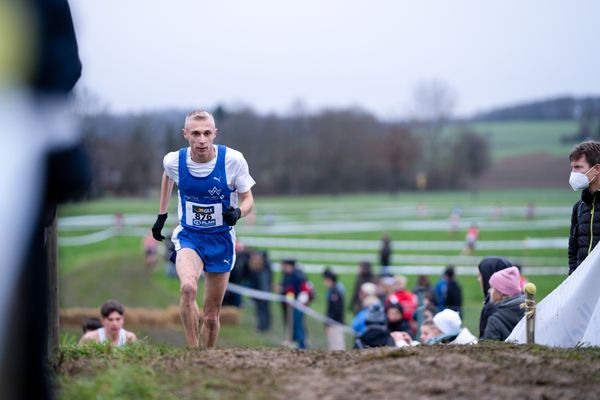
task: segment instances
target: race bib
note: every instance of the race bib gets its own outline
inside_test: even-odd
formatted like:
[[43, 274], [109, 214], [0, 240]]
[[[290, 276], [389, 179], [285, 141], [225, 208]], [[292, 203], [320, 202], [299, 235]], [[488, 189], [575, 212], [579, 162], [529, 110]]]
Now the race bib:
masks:
[[186, 223], [187, 225], [199, 228], [209, 228], [221, 226], [223, 225], [222, 209], [222, 203], [210, 204], [200, 204], [187, 201], [186, 204]]

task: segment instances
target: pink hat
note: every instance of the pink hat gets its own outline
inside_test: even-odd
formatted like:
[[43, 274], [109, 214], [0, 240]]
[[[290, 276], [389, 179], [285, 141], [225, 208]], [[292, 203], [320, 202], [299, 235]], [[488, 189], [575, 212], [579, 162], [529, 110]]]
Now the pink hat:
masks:
[[519, 271], [517, 267], [512, 266], [512, 267], [504, 269], [494, 273], [490, 278], [489, 282], [490, 286], [499, 292], [510, 297], [514, 296], [518, 294], [522, 293], [520, 282], [520, 276]]

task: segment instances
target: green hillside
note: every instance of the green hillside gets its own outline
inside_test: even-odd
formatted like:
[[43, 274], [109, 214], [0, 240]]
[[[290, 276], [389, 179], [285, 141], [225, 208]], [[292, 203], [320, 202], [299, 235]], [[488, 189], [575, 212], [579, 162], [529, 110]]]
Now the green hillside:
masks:
[[[510, 156], [524, 155], [538, 153], [546, 153], [563, 157], [567, 156], [574, 143], [561, 143], [561, 136], [573, 134], [578, 128], [578, 121], [546, 121], [514, 121], [469, 123], [468, 126], [489, 139], [493, 158], [497, 160]], [[454, 124], [447, 127], [444, 134], [448, 135], [453, 134], [464, 128], [465, 124]]]

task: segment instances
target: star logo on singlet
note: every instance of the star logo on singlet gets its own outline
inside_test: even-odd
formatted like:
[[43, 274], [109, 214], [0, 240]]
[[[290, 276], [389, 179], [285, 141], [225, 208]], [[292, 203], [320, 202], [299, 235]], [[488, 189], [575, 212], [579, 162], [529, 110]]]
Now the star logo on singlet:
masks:
[[219, 195], [221, 191], [221, 189], [216, 188], [218, 187], [213, 187], [212, 189], [208, 190], [209, 194], [212, 196]]

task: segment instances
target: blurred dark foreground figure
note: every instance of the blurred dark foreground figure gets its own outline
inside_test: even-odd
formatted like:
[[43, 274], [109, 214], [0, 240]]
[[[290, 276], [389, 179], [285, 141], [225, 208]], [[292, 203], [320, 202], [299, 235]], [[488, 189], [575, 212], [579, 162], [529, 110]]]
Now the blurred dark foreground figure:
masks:
[[[9, 229], [0, 239], [0, 269], [3, 277], [0, 289], [0, 399], [53, 399], [50, 386], [48, 357], [49, 295], [47, 252], [47, 227], [54, 222], [57, 204], [82, 197], [89, 186], [91, 176], [88, 162], [78, 138], [74, 115], [70, 115], [67, 96], [79, 78], [81, 69], [70, 10], [66, 0], [0, 0], [0, 13], [11, 13], [16, 20], [15, 29], [0, 37], [0, 52], [9, 51], [8, 58], [0, 56], [0, 136], [3, 141], [0, 160], [2, 164], [4, 188], [10, 189], [2, 201], [3, 222]], [[15, 59], [9, 50], [15, 49], [14, 43], [19, 43], [18, 56], [25, 61], [20, 65], [6, 65], [1, 63]]]

